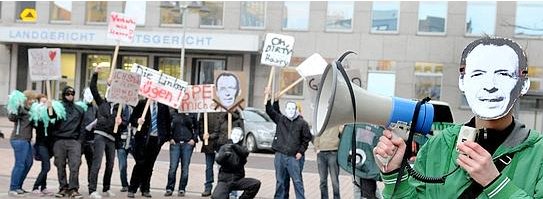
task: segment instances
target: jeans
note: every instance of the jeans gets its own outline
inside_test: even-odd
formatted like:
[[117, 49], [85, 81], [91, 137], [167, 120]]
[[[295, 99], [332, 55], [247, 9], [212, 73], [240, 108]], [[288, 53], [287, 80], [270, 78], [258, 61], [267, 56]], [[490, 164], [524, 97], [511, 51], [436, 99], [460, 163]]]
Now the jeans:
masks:
[[23, 183], [33, 163], [32, 151], [32, 147], [30, 141], [24, 140], [15, 139], [9, 141], [13, 149], [15, 158], [15, 163], [11, 175], [10, 187], [10, 191], [14, 191], [20, 189], [22, 189]]
[[94, 152], [93, 161], [90, 174], [89, 185], [89, 193], [95, 192], [97, 187], [97, 182], [99, 171], [101, 166], [104, 153], [105, 151], [106, 161], [106, 167], [104, 172], [103, 181], [103, 192], [107, 192], [110, 188], [112, 172], [113, 171], [115, 155], [115, 142], [106, 137], [99, 134], [95, 134], [94, 141]]
[[206, 171], [205, 169], [206, 178], [204, 186], [205, 186], [205, 192], [211, 192], [213, 187], [214, 177], [213, 171], [213, 167], [215, 159], [215, 153], [205, 153], [206, 163]]
[[48, 147], [43, 144], [36, 144], [35, 147], [37, 151], [37, 153], [40, 157], [41, 161], [41, 170], [33, 186], [33, 190], [42, 190], [46, 189], [47, 185], [46, 183], [47, 181], [47, 175], [50, 170], [50, 156]]
[[117, 149], [118, 165], [119, 163], [120, 178], [122, 187], [127, 187], [129, 186], [127, 178], [127, 158], [129, 153], [131, 153], [130, 149], [120, 148], [121, 149]]
[[179, 191], [184, 191], [187, 185], [189, 173], [189, 166], [194, 146], [187, 143], [177, 143], [175, 144], [170, 144], [170, 162], [168, 176], [168, 180], [167, 184], [166, 189], [167, 190], [173, 191], [175, 186], [177, 170], [179, 164], [179, 160], [181, 160], [181, 177], [179, 185]]
[[[289, 198], [290, 184], [290, 177], [287, 172], [287, 174], [284, 177], [285, 181], [284, 188], [285, 186], [284, 198]], [[300, 171], [302, 174], [304, 166], [305, 162], [305, 155], [302, 155], [301, 159], [299, 160], [300, 162]]]
[[[57, 168], [57, 173], [59, 181], [60, 190], [79, 190], [79, 178], [78, 180], [79, 173], [79, 169], [81, 162], [81, 144], [77, 140], [71, 139], [63, 139], [56, 141], [53, 148], [55, 160], [54, 161], [55, 165]], [[69, 183], [68, 183], [66, 175], [66, 164], [68, 164], [70, 172]]]
[[285, 175], [289, 175], [292, 180], [294, 185], [295, 193], [297, 199], [305, 199], [304, 193], [304, 189], [302, 176], [301, 171], [301, 160], [296, 160], [295, 156], [288, 156], [276, 151], [274, 160], [276, 183], [276, 188], [274, 198], [285, 198], [285, 185], [289, 182], [285, 180]]
[[328, 172], [330, 175], [333, 189], [334, 199], [340, 199], [339, 180], [339, 165], [337, 161], [337, 151], [322, 151], [317, 154], [317, 163], [320, 179], [320, 183], [321, 199], [328, 199], [328, 186], [327, 182], [328, 178]]

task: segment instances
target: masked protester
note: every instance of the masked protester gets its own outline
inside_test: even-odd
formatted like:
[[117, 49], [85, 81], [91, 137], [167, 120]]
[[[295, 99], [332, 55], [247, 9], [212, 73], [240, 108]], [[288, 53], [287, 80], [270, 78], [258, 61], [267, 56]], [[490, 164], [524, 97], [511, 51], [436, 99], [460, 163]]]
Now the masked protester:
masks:
[[[418, 153], [414, 168], [427, 176], [442, 176], [453, 171], [446, 179], [444, 183], [438, 184], [430, 184], [421, 182], [407, 176], [402, 176], [400, 183], [396, 185], [396, 179], [406, 146], [404, 141], [399, 138], [392, 138], [392, 131], [385, 131], [374, 151], [375, 155], [384, 158], [392, 157], [387, 165], [380, 165], [385, 186], [383, 193], [384, 198], [539, 198], [543, 197], [543, 173], [539, 172], [543, 163], [543, 141], [540, 133], [529, 129], [518, 120], [513, 117], [513, 107], [520, 97], [528, 91], [529, 85], [526, 55], [520, 46], [510, 39], [485, 37], [470, 43], [463, 51], [460, 65], [459, 88], [465, 95], [471, 109], [475, 116], [466, 124], [453, 126], [444, 130], [439, 134], [431, 138], [421, 149]], [[476, 134], [474, 141], [466, 140], [457, 142], [461, 129], [468, 129], [473, 127]], [[395, 185], [397, 190], [392, 196]], [[454, 171], [457, 166], [459, 170]]]
[[94, 127], [95, 129], [97, 118], [96, 120], [97, 109], [98, 109], [94, 102], [93, 96], [91, 92], [90, 88], [85, 88], [83, 94], [83, 102], [87, 105], [87, 109], [84, 113], [82, 124], [82, 126], [80, 129], [81, 132], [80, 141], [82, 144], [82, 153], [85, 157], [87, 165], [87, 178], [89, 181], [88, 183], [90, 184], [90, 180], [93, 156], [94, 152]]

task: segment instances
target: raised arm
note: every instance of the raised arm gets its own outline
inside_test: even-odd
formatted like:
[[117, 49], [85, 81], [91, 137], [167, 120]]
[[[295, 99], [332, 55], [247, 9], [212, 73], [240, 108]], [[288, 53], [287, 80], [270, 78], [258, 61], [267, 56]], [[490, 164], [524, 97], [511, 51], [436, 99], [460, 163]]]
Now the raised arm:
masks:
[[92, 75], [91, 79], [90, 86], [89, 86], [94, 99], [98, 106], [101, 105], [104, 101], [102, 97], [100, 95], [97, 86], [98, 72], [99, 70], [97, 69]]

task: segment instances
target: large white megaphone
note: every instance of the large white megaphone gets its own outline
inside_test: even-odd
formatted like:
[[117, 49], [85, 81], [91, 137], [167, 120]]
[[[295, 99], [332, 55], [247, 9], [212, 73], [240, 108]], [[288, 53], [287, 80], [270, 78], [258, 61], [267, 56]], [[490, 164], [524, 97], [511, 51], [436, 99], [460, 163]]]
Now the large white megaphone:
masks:
[[[335, 127], [342, 124], [353, 122], [353, 109], [351, 97], [347, 83], [348, 80], [341, 73], [337, 67], [342, 63], [335, 60], [332, 64], [328, 65], [322, 77], [316, 98], [316, 109], [314, 110], [313, 131], [317, 136], [321, 135], [327, 128]], [[356, 114], [357, 122], [361, 122], [379, 125], [389, 127], [393, 124], [404, 123], [410, 125], [412, 121], [417, 101], [395, 97], [387, 97], [371, 93], [355, 85], [352, 86], [356, 105]], [[433, 105], [426, 103], [420, 106], [418, 117], [415, 127], [415, 132], [426, 134], [430, 131], [433, 120], [434, 110]]]

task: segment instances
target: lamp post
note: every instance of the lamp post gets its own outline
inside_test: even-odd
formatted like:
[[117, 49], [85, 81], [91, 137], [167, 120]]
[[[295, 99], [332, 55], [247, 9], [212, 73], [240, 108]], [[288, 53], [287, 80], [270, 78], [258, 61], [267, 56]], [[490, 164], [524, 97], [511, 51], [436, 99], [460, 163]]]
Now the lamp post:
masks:
[[206, 6], [202, 6], [199, 2], [195, 1], [191, 1], [190, 3], [184, 5], [180, 5], [180, 11], [182, 12], [181, 14], [183, 27], [182, 40], [181, 56], [180, 61], [180, 79], [182, 80], [183, 79], [185, 60], [185, 51], [186, 39], [186, 35], [187, 19], [186, 21], [187, 15], [187, 11], [190, 9], [197, 9], [200, 13], [205, 12], [209, 12], [208, 8]]

